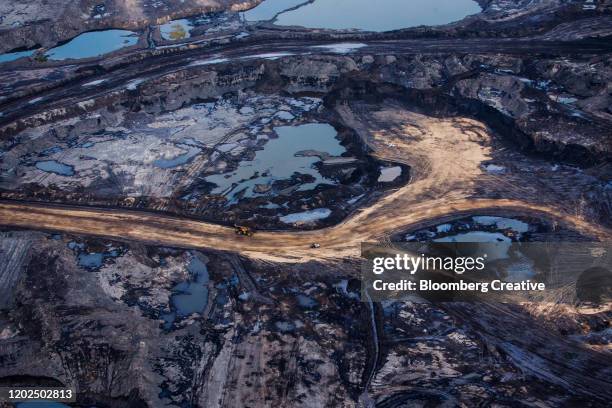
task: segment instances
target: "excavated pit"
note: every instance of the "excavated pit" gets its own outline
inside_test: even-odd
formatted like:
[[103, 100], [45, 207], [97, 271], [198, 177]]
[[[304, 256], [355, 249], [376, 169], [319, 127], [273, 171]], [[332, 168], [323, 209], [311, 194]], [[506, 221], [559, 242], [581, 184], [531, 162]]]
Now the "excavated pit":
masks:
[[[609, 151], [596, 122], [569, 115], [548, 102], [551, 90], [528, 86], [515, 67], [511, 73], [499, 65], [522, 64], [514, 58], [466, 57], [461, 73], [452, 75], [440, 67], [436, 56], [383, 57], [338, 55], [302, 56], [259, 55], [227, 61], [221, 58], [193, 61], [184, 69], [151, 77], [137, 77], [126, 82], [98, 79], [79, 87], [91, 93], [82, 102], [20, 119], [13, 125], [20, 133], [5, 127], [0, 185], [2, 198], [146, 209], [190, 216], [229, 225], [240, 224], [262, 229], [310, 229], [336, 224], [360, 206], [377, 199], [386, 190], [404, 185], [410, 177], [409, 165], [378, 160], [339, 112], [345, 104], [364, 103], [355, 112], [359, 116], [389, 100], [396, 100], [408, 110], [442, 119], [463, 116], [478, 119], [506, 142], [504, 155], [481, 166], [489, 173], [505, 173], [507, 168], [543, 156], [555, 161], [586, 166], [607, 161]], [[278, 158], [279, 163], [305, 162], [287, 174], [256, 164], [272, 150], [292, 146], [279, 131], [321, 126], [331, 135], [320, 146], [307, 144]], [[569, 166], [564, 168], [585, 180], [580, 183], [594, 192], [586, 197], [589, 213], [602, 220], [608, 219], [606, 165], [586, 171]], [[405, 77], [411, 69], [425, 75], [418, 83]], [[547, 137], [539, 127], [558, 128], [560, 133]], [[571, 140], [563, 139], [569, 128], [581, 132]], [[421, 72], [425, 58], [437, 69]], [[445, 65], [460, 64], [454, 57], [447, 57]], [[534, 75], [527, 66], [523, 75]], [[305, 141], [309, 132], [299, 136]]]
[[[609, 398], [609, 309], [516, 305], [505, 308], [486, 304], [360, 301], [360, 269], [354, 253], [341, 250], [371, 237], [403, 241], [494, 239], [502, 242], [594, 240], [573, 230], [551, 211], [537, 216], [538, 205], [591, 223], [610, 227], [612, 194], [609, 133], [610, 109], [609, 5], [553, 0], [544, 2], [477, 0], [484, 12], [444, 26], [407, 28], [387, 33], [280, 26], [278, 22], [242, 22], [238, 13], [261, 2], [252, 0], [168, 0], [92, 3], [30, 0], [24, 13], [16, 1], [0, 5], [0, 101], [0, 199], [45, 202], [51, 211], [73, 211], [56, 203], [156, 211], [229, 225], [238, 224], [264, 229], [314, 229], [345, 221], [335, 229], [302, 233], [263, 233], [252, 238], [236, 237], [238, 253], [220, 252], [223, 236], [234, 243], [232, 230], [195, 249], [194, 234], [180, 244], [190, 249], [163, 247], [186, 231], [169, 225], [166, 238], [149, 245], [118, 234], [119, 223], [108, 223], [116, 240], [71, 234], [4, 229], [0, 233], [0, 386], [76, 386], [78, 405], [124, 407], [169, 406], [426, 406], [531, 405], [603, 406]], [[43, 51], [67, 44], [85, 33], [115, 28], [139, 33], [138, 42], [99, 56], [69, 61], [38, 58]], [[153, 231], [169, 219], [134, 211]], [[490, 203], [490, 211], [468, 209], [480, 200]], [[261, 241], [283, 234], [279, 247]], [[527, 209], [514, 213], [506, 203], [520, 203]], [[205, 225], [200, 236], [221, 228]], [[45, 6], [48, 19], [35, 21]], [[109, 210], [109, 218], [127, 213]]]
[[300, 228], [307, 229], [336, 223], [372, 196], [405, 183], [409, 177], [408, 166], [382, 161], [370, 156], [368, 150], [350, 128], [344, 126], [334, 112], [325, 108], [320, 98], [307, 96], [288, 97], [262, 94], [247, 91], [229, 94], [172, 110], [163, 108], [163, 99], [156, 104], [147, 103], [141, 108], [120, 109], [89, 114], [87, 119], [76, 122], [69, 120], [46, 127], [21, 134], [31, 142], [12, 144], [3, 158], [5, 172], [1, 182], [5, 197], [65, 203], [143, 208], [187, 215], [228, 225], [243, 224], [262, 229]]

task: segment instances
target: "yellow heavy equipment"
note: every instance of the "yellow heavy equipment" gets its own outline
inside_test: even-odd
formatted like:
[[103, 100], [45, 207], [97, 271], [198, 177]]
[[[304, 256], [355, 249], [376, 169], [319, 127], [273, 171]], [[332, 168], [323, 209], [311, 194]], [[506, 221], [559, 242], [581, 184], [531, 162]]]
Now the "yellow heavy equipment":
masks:
[[254, 232], [250, 227], [244, 226], [234, 225], [235, 232], [236, 234], [245, 236], [252, 237], [254, 233]]

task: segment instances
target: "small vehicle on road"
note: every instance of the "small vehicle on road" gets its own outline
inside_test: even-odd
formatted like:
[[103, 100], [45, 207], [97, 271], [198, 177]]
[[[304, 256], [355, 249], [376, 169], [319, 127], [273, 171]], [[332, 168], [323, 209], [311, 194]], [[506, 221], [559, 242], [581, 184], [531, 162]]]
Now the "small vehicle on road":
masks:
[[249, 227], [245, 226], [234, 225], [235, 233], [239, 235], [250, 237], [252, 237], [254, 235], [254, 231]]

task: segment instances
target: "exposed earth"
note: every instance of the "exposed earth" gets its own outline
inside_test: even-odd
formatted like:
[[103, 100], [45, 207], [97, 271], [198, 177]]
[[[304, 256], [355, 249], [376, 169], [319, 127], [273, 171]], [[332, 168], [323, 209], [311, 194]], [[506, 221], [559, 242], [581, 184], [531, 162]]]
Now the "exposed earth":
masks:
[[[519, 241], [612, 242], [612, 1], [481, 0], [457, 20], [439, 25], [383, 30], [312, 28], [280, 23], [307, 18], [308, 9], [326, 2], [188, 1], [6, 2], [0, 4], [0, 259], [0, 387], [33, 384], [76, 388], [76, 406], [117, 407], [251, 407], [606, 406], [612, 397], [610, 302], [571, 301], [512, 304], [412, 301], [372, 302], [360, 294], [360, 243], [428, 240], [474, 231]], [[255, 233], [237, 235], [236, 225]]]

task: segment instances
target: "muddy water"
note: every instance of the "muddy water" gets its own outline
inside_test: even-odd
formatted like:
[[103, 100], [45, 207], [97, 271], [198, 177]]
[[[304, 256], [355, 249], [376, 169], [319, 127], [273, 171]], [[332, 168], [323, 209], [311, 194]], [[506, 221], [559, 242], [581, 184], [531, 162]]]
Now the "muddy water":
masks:
[[297, 26], [312, 28], [339, 29], [354, 29], [380, 32], [424, 25], [440, 25], [457, 21], [468, 15], [475, 14], [482, 10], [474, 0], [381, 0], [377, 1], [367, 0], [316, 0], [312, 2], [296, 0], [267, 0], [259, 6], [245, 13], [244, 17], [248, 21], [274, 20], [276, 25]]
[[311, 151], [321, 152], [334, 156], [338, 156], [345, 152], [345, 149], [336, 138], [337, 133], [331, 125], [322, 123], [311, 123], [297, 126], [281, 126], [274, 129], [279, 138], [269, 140], [264, 146], [262, 150], [258, 150], [253, 161], [242, 161], [236, 170], [230, 173], [211, 175], [205, 180], [218, 186], [211, 193], [224, 195], [231, 201], [235, 199], [237, 194], [243, 192], [245, 197], [253, 197], [257, 195], [256, 186], [267, 186], [262, 194], [267, 194], [274, 181], [288, 179], [296, 173], [313, 177], [315, 181], [302, 183], [298, 190], [303, 191], [312, 189], [321, 184], [337, 184], [333, 180], [323, 177], [313, 165], [322, 159], [313, 155], [299, 155], [298, 152]]
[[112, 29], [111, 30], [97, 31], [84, 33], [76, 37], [64, 44], [51, 49], [45, 54], [50, 60], [57, 60], [74, 59], [95, 57], [118, 50], [122, 48], [134, 45], [138, 42], [138, 35], [132, 31]]

